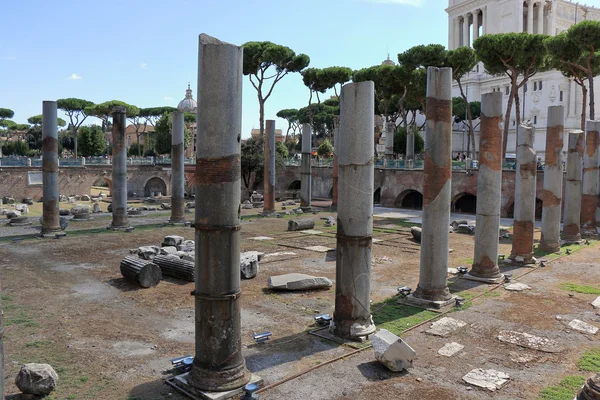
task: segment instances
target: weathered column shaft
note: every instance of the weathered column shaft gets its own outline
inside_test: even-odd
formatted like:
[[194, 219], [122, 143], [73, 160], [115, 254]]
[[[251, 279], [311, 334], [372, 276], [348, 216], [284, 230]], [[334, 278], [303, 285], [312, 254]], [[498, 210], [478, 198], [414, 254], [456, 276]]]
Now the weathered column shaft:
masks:
[[302, 125], [302, 148], [301, 171], [301, 207], [310, 208], [311, 204], [312, 190], [311, 186], [312, 182], [311, 169], [311, 152], [312, 130], [310, 125], [306, 123]]
[[530, 125], [521, 124], [518, 129], [517, 142], [517, 167], [515, 185], [514, 218], [512, 246], [511, 254], [510, 258], [514, 260], [518, 257], [522, 257], [524, 263], [531, 263], [533, 256], [535, 210], [536, 186], [536, 153], [533, 147], [535, 128]]
[[475, 10], [473, 13], [473, 41], [474, 41], [479, 38], [479, 11], [481, 10]]
[[581, 218], [581, 234], [596, 234], [596, 211], [598, 202], [599, 188], [599, 164], [600, 162], [598, 148], [599, 144], [599, 139], [600, 121], [587, 121], [586, 126], [585, 152], [583, 162], [582, 195]]
[[544, 1], [540, 1], [538, 4], [538, 17], [537, 26], [538, 26], [536, 34], [543, 34], [544, 32]]
[[337, 234], [336, 281], [335, 309], [332, 326], [332, 330], [336, 335], [352, 339], [359, 339], [375, 332], [370, 310], [370, 290], [373, 211], [374, 165], [372, 145], [374, 120], [373, 108], [374, 100], [374, 83], [370, 81], [356, 83], [351, 83], [343, 86], [340, 98], [340, 130], [336, 144], [339, 150], [339, 194]]
[[423, 201], [421, 250], [420, 255], [420, 270], [419, 283], [413, 297], [429, 301], [446, 301], [452, 298], [447, 285], [450, 213], [451, 195], [452, 109], [451, 100], [452, 68], [441, 68], [429, 67], [427, 71], [427, 97], [425, 147]]
[[546, 137], [545, 160], [543, 189], [542, 199], [543, 203], [542, 218], [542, 228], [541, 239], [539, 247], [542, 251], [549, 252], [557, 252], [560, 248], [560, 230], [563, 181], [562, 156], [564, 127], [564, 110], [563, 106], [550, 106], [548, 109], [548, 117]]
[[57, 128], [57, 103], [54, 101], [43, 101], [43, 114], [42, 135], [43, 157], [42, 161], [43, 181], [43, 204], [42, 227], [42, 234], [53, 232], [60, 231], [59, 200], [58, 173], [58, 151]]
[[333, 163], [332, 178], [333, 182], [332, 189], [332, 203], [331, 207], [334, 209], [337, 209], [338, 199], [338, 176], [339, 174], [338, 169], [337, 140], [338, 142], [340, 120], [339, 116], [334, 117], [334, 140], [333, 147], [334, 145]]
[[264, 205], [263, 210], [267, 212], [275, 212], [275, 195], [274, 191], [275, 185], [275, 120], [267, 120], [264, 135], [264, 173], [263, 177], [264, 185]]
[[172, 113], [172, 161], [171, 182], [172, 190], [171, 217], [170, 221], [180, 223], [185, 221], [184, 180], [184, 113], [181, 111], [176, 111]]
[[394, 151], [394, 137], [395, 127], [394, 123], [390, 121], [386, 121], [385, 125], [386, 129], [385, 148], [385, 152], [384, 152], [386, 160], [387, 159], [393, 159]]
[[112, 188], [111, 192], [112, 200], [112, 228], [123, 228], [128, 227], [127, 206], [127, 148], [125, 136], [126, 122], [126, 111], [125, 107], [114, 107], [112, 111], [113, 122], [112, 133], [113, 144], [112, 151]]
[[528, 3], [527, 24], [527, 31], [530, 35], [534, 33], [533, 26], [534, 17], [533, 13], [534, 5], [534, 0], [529, 0]]
[[242, 356], [241, 340], [240, 279], [240, 230], [239, 207], [241, 192], [241, 150], [240, 145], [242, 108], [243, 48], [223, 42], [202, 33], [199, 38], [197, 137], [195, 232], [196, 245], [195, 317], [195, 358], [189, 377], [189, 383], [198, 390], [223, 391], [241, 387], [249, 381], [250, 376]]
[[502, 132], [501, 125], [503, 112], [502, 101], [502, 93], [496, 92], [482, 95], [481, 110], [481, 128], [478, 175], [477, 180], [476, 229], [475, 236], [474, 263], [469, 274], [476, 278], [491, 279], [502, 279], [497, 262], [498, 258], [502, 173]]
[[415, 135], [415, 134], [410, 127], [406, 134], [406, 160], [414, 160]]
[[563, 230], [561, 234], [561, 239], [567, 243], [579, 242], [581, 239], [580, 225], [582, 190], [582, 164], [584, 141], [584, 132], [580, 130], [570, 130], [568, 136], [567, 172], [566, 175], [564, 209], [563, 226]]
[[466, 47], [470, 46], [469, 33], [470, 26], [469, 19], [469, 14], [464, 14], [463, 17], [462, 36], [461, 45]]

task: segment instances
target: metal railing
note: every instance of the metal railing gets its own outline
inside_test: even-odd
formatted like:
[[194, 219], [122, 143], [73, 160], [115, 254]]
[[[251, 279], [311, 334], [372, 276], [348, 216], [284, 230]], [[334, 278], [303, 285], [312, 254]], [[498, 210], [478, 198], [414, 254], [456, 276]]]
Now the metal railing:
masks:
[[[90, 157], [86, 158], [59, 158], [59, 167], [76, 167], [90, 165], [112, 165], [112, 158], [98, 157]], [[0, 157], [0, 167], [42, 167], [42, 158], [32, 158], [8, 156], [10, 157]], [[128, 165], [171, 165], [171, 158], [166, 157], [162, 158], [154, 157], [130, 157], [126, 160]], [[196, 160], [193, 158], [184, 158], [184, 164], [195, 164]]]

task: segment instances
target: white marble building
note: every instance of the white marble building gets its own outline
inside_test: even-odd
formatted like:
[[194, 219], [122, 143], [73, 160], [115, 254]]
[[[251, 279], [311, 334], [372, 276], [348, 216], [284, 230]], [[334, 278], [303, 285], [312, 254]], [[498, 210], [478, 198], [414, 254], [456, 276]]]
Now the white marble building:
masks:
[[[449, 19], [448, 48], [455, 49], [461, 46], [469, 45], [481, 35], [512, 32], [542, 33], [552, 35], [565, 31], [573, 24], [585, 20], [600, 20], [600, 9], [564, 0], [449, 0], [449, 6], [446, 10]], [[550, 71], [533, 75], [525, 89], [520, 91], [522, 119], [531, 121], [536, 128], [535, 142], [534, 147], [543, 159], [547, 108], [553, 105], [563, 105], [565, 109], [565, 129], [579, 129], [582, 104], [582, 95], [580, 87], [557, 71]], [[505, 107], [507, 105], [510, 81], [508, 77], [498, 77], [487, 75], [481, 62], [462, 82], [469, 101], [480, 101], [482, 94], [497, 91], [503, 92]], [[510, 129], [507, 152], [515, 152], [516, 133], [514, 104], [510, 123]], [[462, 137], [461, 131], [453, 134], [454, 150], [458, 150]], [[600, 96], [600, 78], [595, 80], [596, 96]], [[453, 88], [453, 97], [461, 96], [457, 84]], [[596, 114], [600, 111], [597, 101]]]

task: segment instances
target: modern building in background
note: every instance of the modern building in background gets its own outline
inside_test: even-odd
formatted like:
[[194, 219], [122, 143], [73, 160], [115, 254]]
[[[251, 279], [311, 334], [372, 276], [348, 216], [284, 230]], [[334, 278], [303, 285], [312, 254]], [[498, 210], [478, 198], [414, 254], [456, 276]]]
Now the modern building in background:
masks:
[[[448, 48], [455, 49], [461, 46], [472, 46], [473, 41], [482, 35], [515, 32], [540, 33], [554, 35], [566, 31], [571, 25], [586, 20], [600, 20], [600, 9], [564, 0], [449, 0], [449, 6], [446, 10], [449, 19]], [[559, 71], [549, 71], [534, 75], [526, 86], [519, 91], [521, 102], [521, 117], [523, 121], [529, 120], [536, 128], [534, 148], [543, 158], [548, 106], [561, 105], [565, 107], [565, 129], [579, 129], [582, 110], [582, 89], [571, 79], [566, 78]], [[510, 79], [505, 76], [491, 76], [485, 72], [483, 64], [479, 63], [472, 72], [461, 81], [469, 101], [481, 101], [481, 94], [499, 91], [504, 95], [503, 104], [506, 108], [510, 91]], [[516, 131], [515, 110], [513, 105], [512, 115], [508, 123], [510, 128], [507, 152], [512, 153], [516, 152]], [[459, 97], [460, 93], [457, 83], [453, 87], [453, 97]], [[455, 133], [454, 140], [460, 136], [460, 132]], [[596, 88], [600, 79], [595, 79]], [[596, 89], [596, 96], [600, 93], [600, 89]], [[565, 140], [564, 152], [567, 144]]]

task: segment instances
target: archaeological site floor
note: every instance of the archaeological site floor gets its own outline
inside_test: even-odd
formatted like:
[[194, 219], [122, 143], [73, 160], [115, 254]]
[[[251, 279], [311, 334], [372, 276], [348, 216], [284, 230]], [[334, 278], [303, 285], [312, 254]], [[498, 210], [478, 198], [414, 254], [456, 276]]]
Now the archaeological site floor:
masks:
[[[466, 299], [464, 305], [443, 315], [464, 321], [467, 325], [443, 338], [424, 333], [439, 314], [396, 304], [398, 286], [416, 287], [419, 274], [419, 245], [410, 238], [410, 223], [390, 209], [376, 209], [373, 234], [372, 312], [377, 326], [397, 333], [418, 352], [414, 367], [403, 373], [391, 373], [375, 360], [369, 344], [340, 343], [327, 338], [326, 331], [315, 331], [314, 315], [333, 312], [335, 289], [297, 292], [273, 292], [266, 289], [268, 276], [296, 272], [335, 279], [335, 251], [335, 227], [326, 227], [322, 217], [336, 214], [328, 211], [294, 217], [316, 219], [315, 229], [308, 232], [286, 232], [289, 215], [282, 218], [258, 218], [256, 210], [243, 210], [241, 251], [257, 250], [265, 253], [257, 278], [242, 281], [242, 345], [248, 369], [264, 378], [265, 386], [260, 399], [424, 399], [561, 399], [545, 396], [562, 381], [591, 376], [600, 367], [599, 336], [581, 334], [566, 325], [575, 318], [600, 327], [600, 317], [590, 304], [600, 293], [600, 245], [594, 241], [574, 249], [571, 254], [549, 255], [545, 267], [501, 269], [512, 274], [515, 281], [529, 285], [532, 289], [521, 292], [509, 292], [501, 285], [488, 285], [461, 279], [453, 273], [447, 274], [451, 291]], [[35, 232], [34, 228], [0, 226], [0, 270], [2, 305], [5, 315], [5, 362], [8, 399], [20, 399], [13, 380], [21, 363], [44, 362], [51, 364], [59, 374], [59, 383], [51, 399], [184, 399], [164, 382], [172, 358], [194, 353], [194, 320], [193, 283], [165, 279], [155, 288], [141, 289], [122, 279], [118, 265], [133, 247], [160, 244], [164, 235], [175, 234], [194, 240], [193, 228], [164, 226], [168, 213], [129, 218], [136, 229], [131, 232], [106, 232], [111, 217], [107, 213], [85, 222], [70, 222], [65, 239], [37, 239], [26, 236]], [[523, 332], [554, 340], [563, 349], [556, 354], [503, 343], [496, 337], [504, 330]], [[511, 376], [502, 388], [494, 392], [467, 385], [461, 378], [474, 368], [493, 369]], [[474, 235], [451, 233], [449, 268], [472, 263]], [[451, 357], [439, 355], [437, 350], [453, 341], [465, 347]], [[272, 331], [271, 341], [257, 345], [252, 338], [252, 332]], [[500, 253], [510, 254], [510, 239], [501, 239]]]

